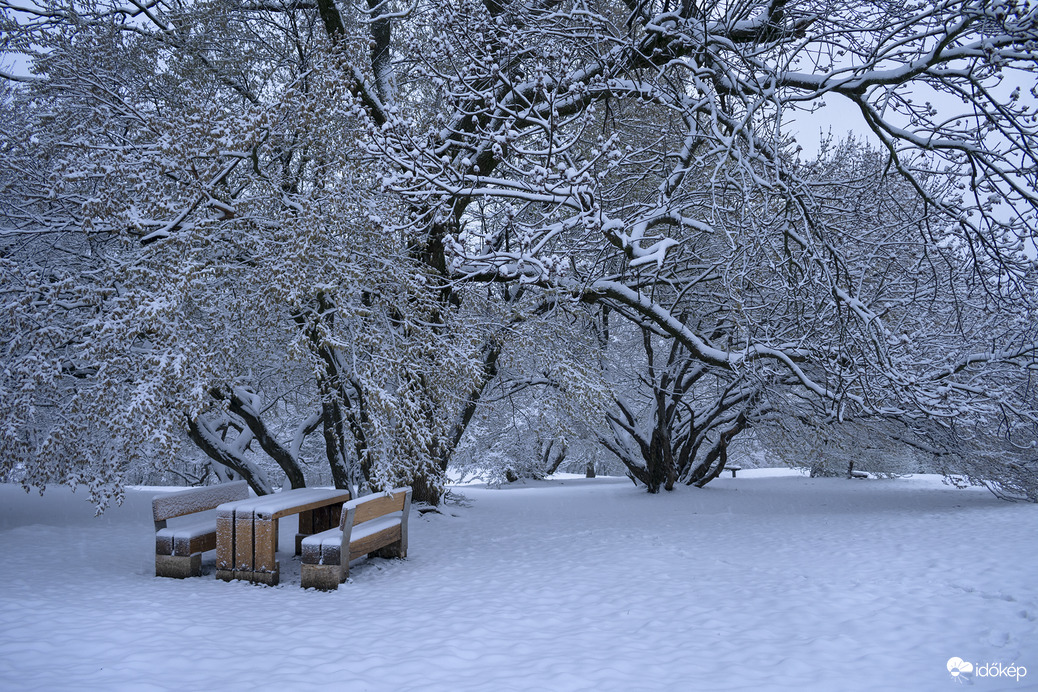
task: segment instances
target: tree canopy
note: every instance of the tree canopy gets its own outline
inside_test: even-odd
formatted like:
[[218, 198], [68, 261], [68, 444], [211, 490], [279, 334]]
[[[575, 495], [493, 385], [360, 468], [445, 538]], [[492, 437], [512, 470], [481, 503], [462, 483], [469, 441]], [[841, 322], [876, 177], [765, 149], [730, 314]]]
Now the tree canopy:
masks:
[[[4, 134], [0, 135], [0, 287], [4, 321], [0, 394], [5, 410], [1, 470], [30, 484], [88, 482], [100, 504], [117, 495], [126, 468], [139, 462], [162, 466], [186, 440], [260, 491], [315, 481], [378, 488], [405, 481], [432, 503], [489, 387], [542, 387], [568, 393], [586, 435], [610, 450], [649, 491], [717, 478], [738, 436], [796, 420], [801, 430], [867, 430], [934, 458], [940, 469], [982, 482], [1004, 496], [1038, 499], [1035, 284], [1038, 195], [1038, 8], [1025, 1], [748, 0], [735, 2], [496, 0], [201, 2], [43, 1], [29, 6], [1, 0], [0, 50], [27, 60], [25, 72], [3, 71]], [[816, 158], [803, 155], [797, 121], [833, 99], [853, 105], [871, 142], [830, 141]], [[582, 345], [541, 352], [529, 345], [568, 333]]]

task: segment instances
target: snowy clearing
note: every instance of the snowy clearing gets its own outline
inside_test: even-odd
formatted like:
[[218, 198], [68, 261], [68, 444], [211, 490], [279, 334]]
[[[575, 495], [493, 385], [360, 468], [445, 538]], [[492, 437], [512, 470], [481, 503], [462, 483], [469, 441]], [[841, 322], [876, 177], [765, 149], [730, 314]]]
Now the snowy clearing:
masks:
[[281, 522], [281, 586], [273, 588], [213, 579], [213, 553], [207, 553], [202, 578], [176, 580], [153, 577], [152, 489], [130, 490], [124, 504], [95, 519], [82, 494], [55, 487], [41, 497], [9, 485], [0, 487], [0, 689], [85, 690], [285, 689], [414, 690], [946, 690], [958, 688], [945, 666], [954, 656], [979, 665], [1024, 666], [1029, 672], [1021, 678], [973, 676], [976, 690], [1038, 690], [1038, 506], [1000, 502], [982, 489], [955, 490], [934, 477], [877, 480], [811, 479], [790, 471], [749, 470], [700, 490], [685, 488], [655, 498], [619, 478], [562, 478], [495, 489], [473, 484], [454, 489], [466, 502], [446, 505], [444, 514], [412, 515], [407, 561], [360, 561], [339, 591], [324, 593], [299, 588], [299, 561], [290, 554], [295, 521]]

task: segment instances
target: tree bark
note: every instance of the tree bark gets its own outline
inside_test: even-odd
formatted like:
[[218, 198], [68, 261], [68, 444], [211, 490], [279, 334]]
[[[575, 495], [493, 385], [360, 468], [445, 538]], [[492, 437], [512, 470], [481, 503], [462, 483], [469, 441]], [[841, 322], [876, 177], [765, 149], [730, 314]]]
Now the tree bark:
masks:
[[192, 420], [189, 424], [188, 433], [193, 442], [215, 462], [233, 470], [249, 483], [250, 487], [259, 495], [264, 495], [272, 493], [273, 489], [258, 468], [245, 460], [237, 457], [228, 450], [214, 443], [209, 436], [202, 429], [196, 420]]

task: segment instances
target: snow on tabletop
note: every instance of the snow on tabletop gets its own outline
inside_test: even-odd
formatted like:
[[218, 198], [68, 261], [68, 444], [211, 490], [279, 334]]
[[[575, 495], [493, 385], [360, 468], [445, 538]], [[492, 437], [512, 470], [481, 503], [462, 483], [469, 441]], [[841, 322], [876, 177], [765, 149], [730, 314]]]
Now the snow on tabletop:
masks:
[[305, 504], [332, 499], [339, 495], [348, 494], [348, 491], [343, 490], [316, 488], [303, 488], [274, 494], [256, 498], [255, 503], [250, 506], [257, 515], [270, 515], [292, 509]]
[[[1027, 668], [1022, 679], [974, 677], [974, 690], [1038, 690], [1038, 505], [1002, 503], [981, 489], [957, 490], [932, 477], [879, 480], [824, 479], [749, 469], [701, 489], [685, 488], [651, 497], [625, 479], [555, 479], [492, 489], [472, 484], [453, 491], [465, 501], [411, 519], [407, 560], [365, 560], [351, 570], [351, 581], [330, 594], [299, 589], [299, 562], [293, 558], [294, 527], [281, 527], [281, 586], [271, 588], [213, 578], [213, 553], [205, 554], [203, 577], [181, 580], [155, 578], [150, 493], [129, 491], [125, 503], [95, 520], [83, 494], [52, 487], [43, 497], [0, 485], [0, 690], [60, 690], [451, 690], [959, 690], [947, 668], [948, 660]], [[75, 567], [59, 577], [42, 555], [66, 555]]]

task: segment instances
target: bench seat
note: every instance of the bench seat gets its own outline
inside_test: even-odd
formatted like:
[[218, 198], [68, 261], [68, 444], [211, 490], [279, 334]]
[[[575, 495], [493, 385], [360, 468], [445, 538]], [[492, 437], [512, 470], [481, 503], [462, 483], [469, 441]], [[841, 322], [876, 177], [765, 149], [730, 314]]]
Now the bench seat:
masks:
[[[248, 498], [248, 484], [242, 481], [217, 485], [172, 492], [155, 496], [153, 500], [153, 516], [156, 533], [156, 576], [183, 578], [201, 575], [201, 553], [217, 548], [217, 517], [213, 510], [222, 503]], [[168, 520], [189, 515], [197, 515], [176, 523], [173, 527], [167, 525]]]
[[398, 488], [387, 494], [375, 494], [343, 504], [340, 526], [303, 538], [301, 546], [301, 586], [332, 591], [349, 576], [349, 561], [365, 556], [395, 557], [404, 558], [407, 553], [407, 521], [410, 508], [411, 488]]
[[[371, 539], [377, 542], [381, 539], [393, 536], [395, 541], [399, 539], [399, 528], [402, 523], [402, 512], [394, 512], [354, 527], [350, 537], [350, 561], [366, 555], [370, 552], [362, 549]], [[333, 528], [321, 533], [303, 538], [302, 545], [303, 562], [310, 564], [340, 564], [343, 533], [341, 528]], [[387, 536], [382, 535], [385, 531]]]
[[159, 529], [156, 533], [156, 546], [157, 554], [170, 555], [190, 555], [197, 552], [204, 552], [216, 548], [215, 515], [213, 516], [178, 524], [176, 527]]

